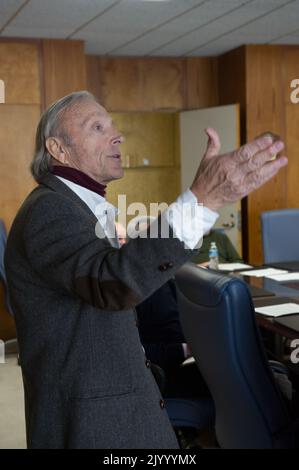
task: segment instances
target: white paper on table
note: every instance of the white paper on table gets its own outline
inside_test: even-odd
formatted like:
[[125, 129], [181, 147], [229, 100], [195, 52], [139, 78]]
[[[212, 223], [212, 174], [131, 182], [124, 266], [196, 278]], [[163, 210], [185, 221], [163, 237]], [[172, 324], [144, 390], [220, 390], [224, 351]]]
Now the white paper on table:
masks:
[[268, 277], [269, 275], [282, 274], [288, 273], [288, 271], [286, 270], [281, 270], [274, 268], [268, 268], [264, 269], [260, 269], [247, 271], [243, 271], [238, 274], [251, 276], [258, 277]]
[[267, 276], [265, 277], [269, 277], [271, 279], [278, 281], [282, 281], [297, 280], [299, 281], [299, 272], [293, 272], [289, 273], [283, 274], [278, 274]]
[[243, 269], [252, 269], [253, 267], [249, 265], [247, 265], [243, 263], [222, 263], [218, 265], [219, 269], [220, 270], [227, 271], [231, 271]]
[[287, 315], [299, 313], [299, 304], [293, 303], [286, 303], [284, 304], [280, 304], [262, 307], [259, 307], [255, 308], [255, 312], [265, 315], [273, 317], [277, 317]]

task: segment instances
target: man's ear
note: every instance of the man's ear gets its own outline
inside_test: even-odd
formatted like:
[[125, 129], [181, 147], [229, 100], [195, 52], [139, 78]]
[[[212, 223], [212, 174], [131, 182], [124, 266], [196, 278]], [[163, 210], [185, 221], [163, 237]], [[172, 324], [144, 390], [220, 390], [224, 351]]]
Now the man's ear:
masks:
[[46, 147], [48, 151], [54, 159], [63, 164], [67, 165], [68, 163], [67, 154], [68, 156], [67, 151], [65, 147], [59, 138], [54, 137], [50, 137], [46, 139]]

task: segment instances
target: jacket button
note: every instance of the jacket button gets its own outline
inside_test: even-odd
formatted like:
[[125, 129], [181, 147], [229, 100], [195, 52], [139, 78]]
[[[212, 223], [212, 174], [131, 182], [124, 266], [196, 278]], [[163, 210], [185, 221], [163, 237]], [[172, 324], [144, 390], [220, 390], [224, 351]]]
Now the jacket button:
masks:
[[165, 264], [161, 264], [160, 266], [159, 264], [159, 270], [162, 271], [166, 271], [166, 269], [167, 269]]
[[149, 368], [151, 367], [151, 361], [147, 359], [145, 362], [146, 367]]
[[168, 270], [168, 269], [173, 267], [175, 265], [171, 262], [168, 262], [164, 263], [160, 265], [159, 264], [159, 269], [160, 271], [164, 271]]
[[161, 409], [164, 409], [165, 407], [165, 403], [163, 399], [160, 399], [160, 405]]

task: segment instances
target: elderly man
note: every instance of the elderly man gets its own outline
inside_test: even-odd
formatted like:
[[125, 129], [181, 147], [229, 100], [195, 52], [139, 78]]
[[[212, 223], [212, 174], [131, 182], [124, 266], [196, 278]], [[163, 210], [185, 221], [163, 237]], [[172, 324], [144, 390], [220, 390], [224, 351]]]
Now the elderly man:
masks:
[[[136, 238], [119, 249], [114, 240], [96, 236], [95, 227], [99, 221], [105, 232], [107, 211], [104, 185], [123, 176], [119, 146], [123, 139], [117, 131], [105, 109], [87, 92], [78, 92], [67, 96], [53, 104], [43, 115], [37, 130], [36, 151], [32, 164], [32, 173], [39, 184], [26, 199], [15, 218], [9, 237], [5, 260], [12, 305], [16, 320], [24, 384], [28, 448], [174, 448], [177, 443], [140, 342], [133, 308], [172, 277], [175, 272], [192, 254], [198, 240], [189, 236], [186, 250], [186, 232], [167, 210], [164, 216], [170, 227], [170, 238]], [[180, 196], [176, 203], [178, 213], [186, 200], [196, 206], [198, 201], [205, 206], [203, 217], [204, 230], [208, 232], [217, 217], [214, 211], [226, 203], [236, 201], [264, 183], [288, 162], [285, 156], [270, 162], [271, 157], [283, 148], [283, 142], [272, 143], [271, 137], [261, 138], [234, 152], [218, 156], [220, 144], [216, 131], [207, 129], [209, 140], [207, 150], [190, 190]]]

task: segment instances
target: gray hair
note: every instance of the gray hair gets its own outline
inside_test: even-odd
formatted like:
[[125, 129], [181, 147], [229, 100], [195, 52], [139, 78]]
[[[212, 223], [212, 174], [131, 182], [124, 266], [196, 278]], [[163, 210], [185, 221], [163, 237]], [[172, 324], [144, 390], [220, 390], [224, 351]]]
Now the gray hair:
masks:
[[96, 101], [95, 97], [87, 91], [80, 91], [78, 92], [74, 92], [63, 97], [49, 106], [49, 107], [43, 114], [37, 128], [35, 146], [35, 153], [31, 163], [30, 169], [35, 181], [40, 182], [43, 176], [51, 172], [51, 156], [46, 147], [46, 139], [50, 137], [61, 137], [64, 141], [66, 145], [70, 145], [70, 141], [68, 136], [62, 128], [62, 118], [65, 111], [69, 109], [77, 102], [88, 99], [94, 100]]

